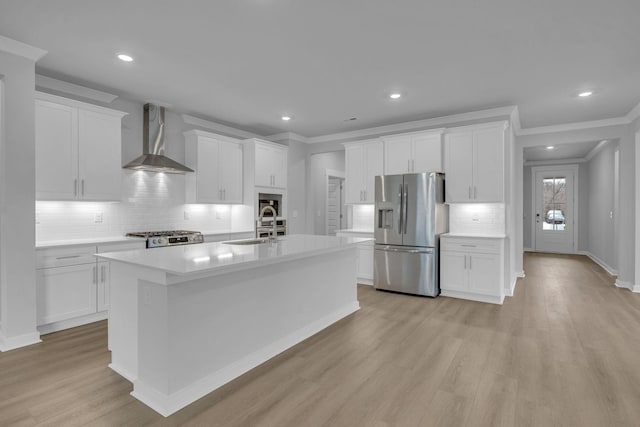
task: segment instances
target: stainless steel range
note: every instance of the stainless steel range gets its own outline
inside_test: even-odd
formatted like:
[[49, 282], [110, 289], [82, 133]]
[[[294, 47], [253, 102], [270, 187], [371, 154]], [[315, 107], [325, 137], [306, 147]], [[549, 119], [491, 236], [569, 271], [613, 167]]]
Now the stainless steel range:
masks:
[[137, 237], [146, 239], [146, 247], [149, 248], [189, 244], [204, 243], [203, 234], [197, 231], [179, 230], [173, 230], [171, 231], [159, 231], [143, 232], [127, 233], [126, 237]]

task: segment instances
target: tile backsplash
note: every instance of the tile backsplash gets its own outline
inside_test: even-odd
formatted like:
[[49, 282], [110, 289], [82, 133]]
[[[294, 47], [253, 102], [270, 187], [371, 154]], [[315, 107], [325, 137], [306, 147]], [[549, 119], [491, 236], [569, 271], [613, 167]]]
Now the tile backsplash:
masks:
[[450, 233], [455, 234], [471, 234], [482, 235], [505, 234], [505, 209], [504, 204], [499, 204], [451, 204], [449, 207], [449, 223]]
[[233, 218], [246, 216], [243, 211], [251, 208], [245, 206], [215, 205], [193, 205], [184, 203], [184, 176], [180, 175], [134, 171], [123, 171], [122, 181], [123, 197], [121, 202], [36, 202], [36, 240], [40, 241], [120, 236], [132, 231], [145, 231], [169, 229], [191, 229], [201, 231], [209, 231], [238, 229], [239, 224], [234, 224]]
[[352, 220], [351, 228], [361, 230], [373, 230], [374, 226], [374, 205], [352, 205], [351, 222]]

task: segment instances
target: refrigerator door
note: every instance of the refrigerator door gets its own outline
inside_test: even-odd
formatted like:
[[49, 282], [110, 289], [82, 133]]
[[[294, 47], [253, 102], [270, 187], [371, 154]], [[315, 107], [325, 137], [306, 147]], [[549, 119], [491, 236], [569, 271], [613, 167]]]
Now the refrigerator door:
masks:
[[429, 247], [436, 246], [435, 235], [436, 178], [437, 174], [433, 173], [421, 173], [419, 174], [408, 174], [404, 175], [404, 184], [402, 199], [403, 205], [402, 209], [403, 239], [402, 244], [406, 246]]
[[403, 175], [375, 176], [375, 227], [374, 231], [375, 243], [382, 244], [402, 245], [403, 231], [403, 223], [402, 206], [404, 190], [403, 179]]
[[426, 296], [435, 297], [440, 293], [438, 281], [438, 258], [436, 248], [410, 248], [402, 246], [376, 245], [374, 252], [374, 288], [379, 289]]

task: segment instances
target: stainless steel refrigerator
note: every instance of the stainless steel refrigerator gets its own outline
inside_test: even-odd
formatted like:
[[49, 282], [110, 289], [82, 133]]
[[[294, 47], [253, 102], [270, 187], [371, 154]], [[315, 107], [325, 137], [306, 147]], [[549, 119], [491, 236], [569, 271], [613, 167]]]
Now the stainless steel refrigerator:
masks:
[[440, 294], [439, 281], [439, 235], [448, 231], [448, 206], [444, 204], [444, 173], [429, 173], [375, 176], [375, 221], [374, 288], [379, 289], [435, 297]]

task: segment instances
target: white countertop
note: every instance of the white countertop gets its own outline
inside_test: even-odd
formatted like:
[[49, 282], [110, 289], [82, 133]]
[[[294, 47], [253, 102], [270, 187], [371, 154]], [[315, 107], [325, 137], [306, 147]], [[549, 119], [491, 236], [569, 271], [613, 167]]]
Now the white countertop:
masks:
[[217, 274], [268, 265], [312, 256], [318, 254], [335, 252], [358, 244], [368, 239], [352, 237], [338, 237], [307, 235], [288, 235], [278, 239], [278, 243], [274, 245], [267, 244], [249, 245], [233, 245], [218, 242], [128, 251], [112, 252], [97, 254], [99, 258], [131, 264], [146, 268], [154, 269], [177, 275], [185, 275], [211, 272]]
[[465, 238], [483, 238], [502, 239], [506, 238], [506, 235], [502, 234], [460, 234], [446, 233], [441, 235], [441, 237], [454, 237]]
[[337, 233], [343, 232], [345, 233], [364, 234], [370, 235], [373, 236], [374, 232], [374, 230], [370, 229], [339, 229], [341, 230], [337, 230]]
[[[36, 241], [35, 247], [40, 249], [52, 247], [74, 246], [89, 245], [96, 245], [108, 243], [116, 243], [138, 241], [145, 241], [141, 238], [121, 236], [109, 236], [105, 237], [98, 237], [78, 239], [51, 240], [41, 241]], [[228, 230], [218, 230], [200, 231], [204, 236], [219, 235], [229, 235], [249, 233], [253, 234], [256, 230], [251, 229], [249, 230], [234, 231]]]

